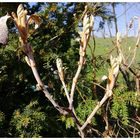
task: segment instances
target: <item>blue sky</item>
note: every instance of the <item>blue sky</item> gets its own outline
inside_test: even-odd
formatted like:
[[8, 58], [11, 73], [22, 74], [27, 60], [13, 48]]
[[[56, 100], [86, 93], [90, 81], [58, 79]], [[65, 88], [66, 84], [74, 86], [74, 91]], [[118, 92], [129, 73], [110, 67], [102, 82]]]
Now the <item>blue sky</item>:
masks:
[[[118, 27], [120, 31], [121, 32], [125, 32], [126, 30], [125, 26], [126, 28], [125, 17], [127, 21], [128, 24], [130, 22], [131, 18], [135, 16], [139, 17], [140, 15], [140, 3], [130, 3], [126, 5], [126, 9], [128, 9], [126, 12], [126, 18], [124, 13], [125, 9], [124, 11], [124, 6], [120, 6], [122, 5], [118, 6], [118, 9], [117, 7], [116, 11], [118, 18]], [[130, 35], [135, 35], [137, 34], [138, 26], [138, 20], [135, 20], [133, 28], [130, 33]]]
[[[120, 4], [116, 6], [116, 13], [117, 19], [118, 29], [121, 34], [124, 35], [126, 34], [126, 23], [128, 24], [133, 17], [135, 16], [139, 17], [137, 16], [140, 16], [140, 3], [136, 2], [132, 3], [133, 2], [131, 2], [127, 3], [124, 7], [123, 3]], [[138, 25], [138, 20], [135, 20], [133, 26], [133, 27], [128, 33], [129, 36], [135, 36], [137, 35]], [[115, 34], [115, 29], [113, 21], [112, 23], [112, 28], [109, 29], [111, 30], [113, 37]], [[105, 24], [105, 30], [106, 36], [110, 36], [107, 24]], [[98, 35], [96, 36], [103, 36], [102, 33], [104, 31], [98, 31], [100, 32], [96, 32], [94, 33]], [[99, 20], [99, 18], [95, 19], [95, 27], [97, 27], [97, 25], [96, 25]]]
[[[135, 16], [140, 16], [140, 2], [127, 2], [124, 7], [124, 2], [121, 2], [123, 3], [117, 5], [115, 10], [116, 10], [117, 21], [118, 25], [118, 29], [121, 34], [124, 35], [126, 34], [126, 23], [128, 24], [130, 22], [131, 18], [133, 18]], [[97, 31], [99, 23], [100, 20], [102, 20], [98, 17], [96, 17], [95, 20], [95, 26], [94, 24], [95, 33], [93, 33], [97, 36], [102, 37], [104, 32], [102, 31], [104, 30]], [[128, 33], [129, 36], [136, 36], [137, 34], [138, 24], [138, 20], [135, 20], [133, 25], [134, 25], [133, 27]], [[105, 35], [106, 37], [110, 37], [109, 31], [108, 29], [107, 22], [105, 25]], [[115, 34], [115, 29], [114, 24], [112, 21], [112, 26], [110, 28], [111, 32], [114, 37]], [[34, 4], [36, 3], [30, 3], [30, 5]], [[111, 7], [110, 8], [109, 6], [110, 10], [112, 10]]]

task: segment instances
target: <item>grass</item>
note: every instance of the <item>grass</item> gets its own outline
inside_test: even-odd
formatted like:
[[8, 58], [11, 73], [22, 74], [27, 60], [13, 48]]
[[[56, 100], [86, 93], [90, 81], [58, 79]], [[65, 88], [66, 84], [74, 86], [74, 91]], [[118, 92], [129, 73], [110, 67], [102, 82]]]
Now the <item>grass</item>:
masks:
[[[95, 52], [95, 56], [103, 56], [103, 57], [107, 55], [112, 49], [116, 47], [114, 46], [113, 42], [115, 42], [115, 38], [95, 38], [96, 43]], [[122, 45], [121, 45], [125, 58], [127, 58], [130, 54], [130, 60], [131, 60], [133, 56], [133, 52], [137, 39], [133, 37], [129, 37], [127, 38], [123, 38], [122, 41]], [[139, 60], [140, 52], [140, 46], [137, 50], [136, 58], [135, 60], [135, 64], [138, 63], [140, 63], [140, 58]], [[92, 49], [94, 47], [94, 43], [92, 37], [89, 43]], [[87, 55], [91, 57], [91, 50], [89, 46], [87, 49]], [[116, 50], [114, 49], [113, 54], [115, 54]]]
[[[107, 75], [108, 74], [108, 70], [109, 66], [107, 62], [110, 56], [110, 54], [114, 56], [116, 55], [116, 50], [114, 45], [113, 42], [115, 42], [115, 38], [95, 38], [96, 45], [94, 54], [97, 60], [96, 63], [100, 63], [100, 68], [97, 68], [96, 70], [97, 80], [101, 81], [100, 80], [103, 75]], [[126, 38], [122, 38], [122, 42], [121, 45], [125, 58], [128, 58], [128, 62], [129, 64], [133, 56], [133, 51], [135, 47], [137, 39], [133, 37], [128, 37]], [[140, 64], [140, 57], [139, 59], [140, 53], [140, 46], [137, 50], [136, 56], [134, 61], [133, 66], [139, 68]], [[92, 52], [94, 47], [94, 42], [92, 38], [91, 38], [89, 43], [90, 47], [87, 48], [87, 54], [89, 57], [93, 57], [92, 56], [91, 50]], [[113, 51], [110, 53], [109, 53], [112, 49]], [[98, 59], [99, 58], [101, 59]]]
[[[110, 38], [105, 38], [107, 39], [101, 38], [95, 38], [96, 46], [95, 51], [95, 55], [105, 55], [103, 54], [107, 53], [108, 50], [114, 47], [111, 46], [113, 46], [112, 43], [112, 39]], [[89, 44], [90, 44], [91, 47], [94, 47], [94, 44], [93, 39], [91, 39]], [[87, 54], [90, 54], [90, 50], [88, 47], [87, 52]]]

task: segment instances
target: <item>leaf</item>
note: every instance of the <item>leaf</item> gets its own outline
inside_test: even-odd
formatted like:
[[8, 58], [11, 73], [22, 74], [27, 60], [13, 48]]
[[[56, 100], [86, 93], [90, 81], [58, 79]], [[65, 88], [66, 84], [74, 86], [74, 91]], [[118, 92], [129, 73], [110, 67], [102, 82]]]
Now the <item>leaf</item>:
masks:
[[[27, 21], [26, 17], [27, 13], [28, 13], [26, 9], [25, 11], [24, 8], [22, 4], [20, 4], [17, 9], [18, 22], [18, 26], [19, 24], [20, 28], [26, 28], [26, 19]], [[26, 29], [24, 29], [24, 30], [25, 30]]]
[[6, 23], [9, 17], [10, 19], [10, 16], [8, 15], [6, 15], [0, 18], [0, 43], [4, 45], [6, 45], [8, 41], [8, 28]]
[[74, 127], [74, 122], [72, 118], [73, 117], [70, 117], [66, 119], [66, 129], [73, 127]]
[[62, 115], [60, 118], [61, 121], [64, 122], [66, 121], [66, 116]]
[[51, 9], [50, 7], [50, 12], [55, 12], [57, 10], [57, 6], [56, 5], [52, 5]]
[[28, 20], [28, 24], [32, 24], [35, 23], [35, 29], [36, 29], [40, 26], [41, 22], [41, 18], [37, 15], [34, 14], [30, 16]]

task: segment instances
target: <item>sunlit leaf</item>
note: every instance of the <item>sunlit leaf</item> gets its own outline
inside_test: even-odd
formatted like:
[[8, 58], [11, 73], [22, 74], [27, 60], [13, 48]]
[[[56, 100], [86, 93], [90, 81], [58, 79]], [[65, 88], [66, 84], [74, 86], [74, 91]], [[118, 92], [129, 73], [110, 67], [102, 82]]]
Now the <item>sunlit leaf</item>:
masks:
[[50, 9], [51, 12], [55, 12], [57, 9], [56, 5], [52, 5], [52, 7]]
[[74, 122], [72, 118], [73, 117], [70, 117], [66, 119], [66, 129], [73, 127], [74, 127]]
[[24, 10], [24, 8], [22, 4], [20, 4], [17, 9], [18, 23], [18, 24], [22, 29], [24, 27], [25, 29], [26, 25], [26, 19], [27, 21], [26, 17], [27, 13], [27, 10]]
[[34, 24], [35, 22], [35, 27], [34, 28], [36, 29], [40, 26], [41, 22], [41, 18], [37, 15], [34, 14], [30, 16], [28, 20], [28, 24]]

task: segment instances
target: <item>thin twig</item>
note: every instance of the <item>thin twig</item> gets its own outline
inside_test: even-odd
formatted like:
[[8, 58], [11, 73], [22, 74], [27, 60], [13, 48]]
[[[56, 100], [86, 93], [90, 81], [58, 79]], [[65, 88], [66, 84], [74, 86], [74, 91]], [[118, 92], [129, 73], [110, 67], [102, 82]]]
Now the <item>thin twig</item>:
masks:
[[62, 60], [59, 58], [57, 58], [56, 61], [56, 65], [58, 70], [58, 74], [63, 86], [67, 99], [70, 105], [70, 97], [65, 83], [64, 78], [64, 73]]
[[45, 87], [44, 84], [41, 79], [37, 70], [35, 61], [32, 53], [30, 52], [31, 53], [27, 53], [28, 59], [30, 63], [30, 66], [32, 70], [34, 76], [38, 84], [39, 87], [40, 85], [40, 90], [42, 90], [43, 91], [45, 95], [53, 105], [60, 113], [65, 115], [69, 113], [65, 110], [61, 108], [63, 107], [60, 107], [56, 102], [56, 100], [55, 102], [51, 95]]
[[130, 136], [126, 130], [119, 124], [119, 120], [117, 120], [117, 123], [119, 127], [123, 130], [125, 131], [123, 132], [127, 132], [126, 133], [129, 138]]
[[[98, 110], [108, 98], [109, 97], [108, 94], [105, 94], [101, 101], [99, 102], [98, 103], [94, 109], [85, 122], [82, 126], [81, 129], [84, 130], [87, 125], [91, 122], [91, 120]], [[111, 95], [112, 95], [112, 94], [111, 93]]]
[[[140, 18], [139, 21], [139, 26], [137, 39], [136, 44], [134, 49], [133, 56], [130, 63], [128, 65], [127, 63], [127, 68], [129, 68], [131, 66], [135, 59], [138, 47], [139, 47], [140, 37]], [[125, 62], [124, 61], [124, 63], [125, 63]]]
[[[137, 128], [131, 125], [128, 125], [128, 127], [130, 127], [134, 129], [133, 131], [134, 131], [133, 133], [132, 131], [130, 131], [126, 126], [127, 132], [128, 130], [131, 134], [136, 135], [140, 134], [140, 130]], [[135, 131], [137, 131], [136, 133]], [[133, 137], [135, 137], [134, 135]]]
[[79, 61], [79, 65], [75, 76], [73, 79], [72, 88], [71, 89], [70, 98], [71, 102], [69, 108], [72, 109], [73, 104], [73, 100], [75, 89], [79, 75], [81, 71], [83, 65], [84, 59], [84, 58], [80, 56], [81, 64]]
[[102, 89], [106, 91], [106, 88], [105, 88], [99, 84], [95, 82], [93, 82], [94, 84], [102, 88]]
[[111, 64], [111, 69], [109, 71], [108, 82], [106, 88], [106, 92], [104, 96], [100, 102], [98, 102], [96, 106], [93, 110], [89, 116], [86, 120], [84, 124], [82, 125], [81, 129], [84, 130], [88, 124], [89, 122], [90, 124], [91, 120], [98, 110], [111, 95], [112, 97], [113, 91], [111, 90], [113, 90], [116, 80], [118, 76], [119, 70], [119, 65], [121, 62], [120, 57], [121, 57], [120, 55], [117, 59], [116, 61], [116, 58], [112, 58], [112, 57], [110, 58]]
[[131, 60], [131, 61], [127, 67], [128, 68], [131, 66], [135, 59], [137, 51], [138, 45], [136, 45], [136, 47], [134, 49], [133, 56]]
[[112, 133], [114, 137], [115, 135], [116, 123], [114, 127], [113, 126], [113, 130]]
[[[69, 109], [72, 110], [73, 106], [73, 101], [75, 89], [77, 82], [83, 66], [85, 62], [85, 57], [87, 45], [89, 40], [92, 28], [91, 26], [90, 28], [91, 24], [93, 24], [93, 17], [91, 16], [89, 17], [92, 17], [92, 19], [90, 19], [87, 17], [87, 13], [86, 13], [84, 18], [83, 21], [83, 31], [81, 35], [80, 45], [80, 49], [79, 52], [80, 56], [79, 60], [78, 67], [77, 71], [73, 79], [72, 86], [71, 85], [70, 100], [71, 102], [69, 106]], [[90, 24], [88, 23], [89, 21], [90, 23]], [[88, 34], [87, 32], [88, 30]], [[86, 7], [85, 8], [86, 10]]]
[[90, 128], [100, 136], [103, 136], [101, 132], [98, 130], [94, 128]]
[[76, 89], [84, 102], [86, 103], [86, 101], [82, 95], [81, 91], [79, 89], [77, 85], [76, 88]]
[[136, 121], [135, 119], [129, 118], [127, 119], [129, 119], [133, 121], [133, 122], [138, 124], [139, 126], [140, 124], [140, 122]]
[[117, 130], [116, 139], [118, 136], [121, 128], [119, 126], [118, 132]]
[[67, 99], [70, 104], [70, 99], [68, 91], [66, 85], [64, 81], [61, 81], [65, 92], [66, 94]]
[[106, 125], [105, 129], [108, 130], [109, 128], [108, 113], [109, 106], [110, 104], [110, 100], [108, 100], [105, 111], [105, 118], [104, 116]]

